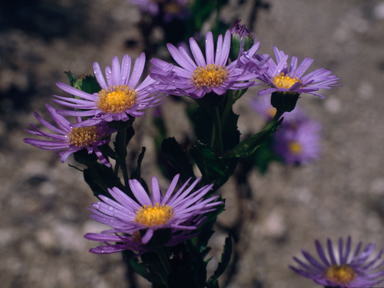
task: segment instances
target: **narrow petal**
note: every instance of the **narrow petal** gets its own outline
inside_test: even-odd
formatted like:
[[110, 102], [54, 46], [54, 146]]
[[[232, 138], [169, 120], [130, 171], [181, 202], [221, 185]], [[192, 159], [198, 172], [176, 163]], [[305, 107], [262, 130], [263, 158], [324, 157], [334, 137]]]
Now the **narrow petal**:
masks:
[[147, 193], [140, 183], [136, 179], [132, 179], [130, 180], [129, 181], [129, 185], [133, 193], [136, 198], [140, 203], [142, 206], [150, 204], [152, 204], [152, 203]]
[[99, 84], [102, 89], [107, 89], [108, 87], [106, 83], [100, 67], [98, 63], [96, 62], [94, 62], [93, 65], [94, 74]]
[[145, 63], [145, 55], [146, 54], [142, 53], [140, 55], [135, 61], [132, 73], [132, 75], [128, 83], [128, 86], [131, 87], [135, 88], [141, 77], [144, 69]]
[[198, 66], [202, 66], [205, 67], [206, 65], [206, 63], [203, 55], [195, 39], [191, 37], [189, 40], [191, 51]]
[[117, 56], [114, 56], [112, 60], [112, 84], [115, 86], [119, 86], [121, 82], [121, 77], [120, 64], [119, 60]]
[[213, 64], [215, 63], [214, 58], [214, 45], [213, 36], [212, 32], [208, 31], [206, 35], [205, 45], [206, 57], [206, 62], [209, 66], [209, 64]]

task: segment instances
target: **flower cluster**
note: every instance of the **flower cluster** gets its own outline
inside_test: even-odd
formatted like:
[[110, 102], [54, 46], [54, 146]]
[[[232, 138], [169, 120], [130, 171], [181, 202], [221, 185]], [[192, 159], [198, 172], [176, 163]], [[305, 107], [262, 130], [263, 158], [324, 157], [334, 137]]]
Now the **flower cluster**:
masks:
[[328, 257], [319, 241], [315, 241], [317, 253], [321, 260], [320, 262], [303, 249], [301, 251], [304, 257], [309, 263], [305, 263], [294, 256], [294, 260], [300, 267], [289, 267], [297, 273], [312, 280], [321, 285], [328, 287], [353, 288], [368, 287], [378, 287], [374, 285], [384, 282], [384, 270], [378, 271], [380, 267], [384, 263], [384, 259], [380, 259], [383, 253], [382, 249], [375, 257], [373, 254], [375, 248], [375, 244], [369, 243], [363, 251], [360, 251], [363, 243], [359, 242], [354, 252], [352, 252], [351, 245], [351, 237], [348, 237], [345, 247], [341, 237], [338, 242], [338, 248], [335, 253], [331, 240], [327, 239], [327, 245]]
[[[54, 103], [70, 108], [57, 110], [47, 103], [47, 109], [56, 125], [51, 124], [35, 112], [35, 117], [45, 128], [41, 129], [31, 123], [33, 130], [25, 130], [30, 134], [48, 139], [23, 139], [26, 143], [47, 150], [52, 150], [61, 156], [61, 161], [65, 162], [70, 155], [84, 149], [90, 154], [95, 153], [98, 160], [106, 166], [98, 164], [84, 171], [88, 183], [101, 201], [93, 205], [91, 217], [101, 223], [109, 225], [112, 229], [98, 233], [87, 233], [85, 239], [106, 243], [89, 251], [99, 254], [112, 253], [127, 250], [135, 251], [137, 256], [149, 251], [156, 251], [161, 261], [167, 261], [155, 246], [158, 235], [164, 232], [169, 234], [164, 246], [173, 246], [200, 234], [196, 230], [203, 224], [209, 212], [220, 212], [218, 205], [224, 204], [209, 192], [229, 179], [229, 171], [223, 171], [225, 176], [207, 175], [205, 169], [201, 169], [205, 183], [213, 183], [194, 190], [200, 179], [187, 181], [177, 190], [179, 175], [175, 176], [166, 192], [162, 194], [156, 177], [152, 177], [152, 199], [139, 181], [129, 178], [126, 160], [127, 130], [121, 131], [121, 123], [131, 125], [130, 119], [143, 116], [148, 108], [159, 106], [169, 94], [192, 97], [202, 104], [201, 98], [216, 95], [227, 97], [229, 105], [223, 108], [214, 101], [203, 102], [216, 113], [216, 119], [206, 118], [214, 122], [214, 132], [210, 141], [212, 147], [198, 146], [191, 157], [197, 165], [212, 165], [208, 168], [235, 170], [235, 166], [228, 164], [232, 156], [240, 157], [236, 150], [239, 145], [243, 153], [247, 154], [252, 145], [260, 144], [261, 138], [255, 142], [239, 143], [231, 140], [238, 137], [237, 120], [230, 107], [237, 99], [231, 90], [242, 90], [265, 83], [272, 87], [261, 91], [259, 95], [278, 92], [282, 95], [308, 93], [319, 96], [315, 91], [336, 86], [338, 78], [325, 69], [320, 69], [303, 76], [313, 59], [307, 58], [297, 67], [297, 58], [293, 56], [289, 68], [287, 64], [288, 56], [275, 48], [276, 63], [267, 55], [258, 55], [260, 42], [254, 43], [254, 37], [238, 20], [231, 29], [218, 36], [216, 46], [212, 32], [207, 32], [205, 39], [205, 56], [194, 37], [189, 39], [190, 54], [188, 49], [168, 44], [167, 48], [177, 65], [155, 58], [151, 60], [151, 73], [141, 81], [146, 63], [145, 53], [141, 53], [132, 66], [130, 55], [125, 55], [120, 63], [117, 56], [113, 57], [111, 67], [105, 67], [105, 77], [97, 61], [93, 64], [94, 80], [98, 84], [89, 91], [76, 83], [72, 86], [57, 82], [58, 87], [71, 96], [54, 96]], [[317, 157], [319, 152], [318, 143], [319, 125], [311, 120], [299, 109], [295, 109], [286, 118], [282, 127], [275, 135], [275, 150], [288, 164], [304, 163]], [[276, 111], [271, 107], [263, 104], [254, 106], [267, 120], [271, 120]], [[155, 14], [154, 1], [137, 1], [146, 4], [148, 11]], [[112, 134], [117, 132], [114, 152], [108, 145]], [[237, 53], [229, 55], [234, 40], [238, 41]], [[110, 164], [107, 155], [117, 160], [113, 170]], [[235, 150], [228, 159], [220, 156], [231, 150]], [[125, 187], [120, 183], [119, 168], [123, 174]], [[186, 2], [176, 1], [162, 1], [162, 5]], [[194, 157], [212, 157], [203, 161]], [[66, 117], [76, 118], [71, 123]], [[190, 162], [184, 161], [181, 169]], [[199, 118], [199, 125], [206, 124]], [[139, 166], [134, 177], [141, 171]], [[202, 261], [204, 257], [194, 258]], [[46, 128], [52, 132], [44, 132]]]
[[[152, 177], [152, 201], [142, 186], [137, 180], [130, 180], [129, 185], [139, 204], [116, 187], [108, 190], [116, 201], [104, 196], [100, 196], [101, 200], [97, 204], [93, 204], [94, 208], [90, 208], [93, 213], [91, 217], [97, 221], [111, 226], [114, 229], [98, 233], [89, 233], [84, 236], [90, 240], [105, 242], [108, 246], [101, 246], [90, 250], [91, 252], [99, 254], [113, 253], [125, 250], [132, 250], [141, 253], [152, 249], [147, 245], [156, 230], [170, 228], [172, 231], [172, 237], [165, 246], [172, 246], [197, 235], [194, 233], [190, 233], [202, 224], [206, 219], [203, 215], [216, 209], [216, 206], [222, 204], [221, 200], [216, 202], [217, 196], [212, 196], [206, 199], [202, 198], [212, 189], [213, 185], [207, 185], [194, 192], [192, 192], [200, 179], [195, 180], [187, 189], [187, 187], [191, 179], [185, 182], [181, 188], [175, 192], [176, 186], [180, 175], [176, 175], [170, 185], [164, 196], [162, 196], [159, 186], [158, 181], [156, 177]], [[111, 244], [107, 241], [120, 242], [119, 244]], [[141, 235], [140, 231], [145, 231]], [[118, 233], [124, 233], [120, 236]]]
[[[136, 59], [131, 75], [131, 59], [128, 55], [124, 55], [121, 65], [116, 55], [112, 61], [112, 68], [106, 66], [104, 78], [99, 65], [96, 61], [93, 66], [95, 76], [100, 87], [100, 91], [91, 94], [63, 83], [56, 83], [59, 88], [75, 97], [69, 97], [55, 96], [54, 102], [74, 109], [72, 110], [57, 110], [47, 104], [48, 111], [60, 129], [53, 126], [35, 112], [35, 116], [40, 123], [58, 134], [45, 133], [32, 124], [30, 125], [37, 131], [25, 130], [34, 135], [50, 138], [55, 141], [24, 139], [25, 142], [43, 149], [54, 150], [60, 155], [63, 163], [69, 155], [85, 148], [90, 154], [94, 152], [102, 163], [110, 167], [108, 160], [103, 156], [98, 147], [109, 142], [108, 136], [117, 131], [108, 127], [106, 123], [114, 121], [126, 121], [131, 117], [139, 117], [145, 114], [145, 109], [159, 105], [167, 95], [161, 91], [152, 89], [151, 85], [156, 82], [148, 76], [139, 85], [139, 81], [142, 76], [145, 64], [145, 54], [143, 53]], [[62, 116], [75, 116], [78, 122], [72, 123]], [[66, 151], [58, 152], [64, 149]]]

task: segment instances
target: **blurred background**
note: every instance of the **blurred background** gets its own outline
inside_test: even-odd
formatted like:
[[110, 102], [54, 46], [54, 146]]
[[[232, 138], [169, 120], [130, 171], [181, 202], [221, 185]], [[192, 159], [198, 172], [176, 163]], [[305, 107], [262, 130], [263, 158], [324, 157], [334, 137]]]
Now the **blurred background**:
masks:
[[[236, 181], [231, 181], [218, 191], [227, 199], [227, 209], [219, 218], [217, 232], [211, 242], [213, 259], [209, 267], [213, 270], [221, 251], [227, 228], [238, 218], [242, 226], [238, 236], [235, 263], [222, 278], [221, 287], [294, 288], [310, 288], [319, 286], [289, 270], [293, 256], [300, 257], [301, 247], [315, 253], [314, 240], [318, 239], [324, 244], [327, 238], [334, 240], [351, 235], [355, 246], [359, 241], [376, 243], [378, 250], [384, 248], [383, 222], [384, 218], [384, 104], [382, 92], [384, 88], [384, 1], [338, 0], [289, 0], [232, 0], [220, 11], [219, 18], [228, 25], [238, 18], [252, 29], [261, 43], [260, 53], [272, 53], [273, 46], [299, 58], [309, 57], [315, 59], [309, 71], [323, 67], [332, 70], [343, 86], [320, 92], [328, 98], [324, 100], [304, 94], [298, 101], [311, 117], [322, 124], [321, 158], [303, 167], [288, 167], [275, 162], [270, 165], [266, 174], [262, 175], [255, 169], [244, 175], [246, 188], [240, 187]], [[134, 59], [144, 50], [151, 55], [148, 39], [160, 42], [164, 36], [160, 27], [150, 30], [150, 35], [144, 35], [140, 8], [124, 0], [34, 0], [2, 0], [0, 4], [0, 253], [0, 282], [2, 287], [27, 288], [127, 287], [127, 272], [119, 254], [97, 255], [87, 252], [97, 244], [82, 238], [85, 233], [103, 231], [103, 226], [90, 219], [87, 207], [96, 200], [83, 180], [82, 173], [62, 163], [56, 154], [27, 145], [22, 140], [30, 135], [24, 131], [29, 122], [37, 124], [33, 110], [49, 120], [45, 102], [59, 108], [51, 100], [53, 95], [65, 95], [56, 87], [55, 82], [69, 82], [64, 72], [69, 70], [77, 75], [92, 72], [92, 63], [96, 61], [103, 67], [110, 65], [113, 55], [121, 57], [127, 53]], [[153, 165], [154, 153], [152, 114], [149, 110], [145, 116], [135, 121], [136, 136], [131, 150], [147, 147], [142, 169], [144, 179], [149, 180], [151, 176], [161, 176], [159, 170]], [[170, 136], [183, 139], [192, 133], [192, 128], [184, 113], [185, 103], [171, 99], [161, 107]], [[258, 89], [249, 90], [235, 106], [235, 113], [240, 114], [239, 129], [243, 135], [256, 133], [264, 122], [250, 107], [249, 100], [256, 97]], [[163, 47], [156, 51], [158, 57], [168, 57], [168, 51]], [[240, 201], [236, 194], [249, 191], [246, 201]], [[138, 287], [149, 287], [145, 280], [139, 279]], [[248, 213], [236, 215], [238, 206]], [[168, 181], [163, 179], [161, 185], [167, 187]], [[72, 157], [68, 163], [76, 165]]]

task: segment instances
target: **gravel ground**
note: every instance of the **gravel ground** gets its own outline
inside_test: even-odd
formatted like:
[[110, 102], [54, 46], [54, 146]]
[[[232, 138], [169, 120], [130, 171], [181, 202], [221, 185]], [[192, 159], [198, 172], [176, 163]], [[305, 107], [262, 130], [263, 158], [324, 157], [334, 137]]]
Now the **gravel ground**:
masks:
[[[219, 191], [227, 198], [227, 209], [219, 219], [220, 226], [231, 225], [238, 215], [236, 209], [239, 205], [244, 211], [241, 235], [237, 250], [239, 257], [238, 265], [222, 280], [230, 287], [282, 288], [287, 287], [306, 288], [319, 287], [312, 282], [293, 273], [287, 266], [293, 263], [292, 256], [299, 256], [301, 247], [315, 252], [313, 241], [351, 235], [355, 244], [359, 241], [377, 243], [379, 249], [384, 248], [383, 222], [384, 212], [384, 174], [382, 170], [384, 133], [384, 103], [380, 94], [384, 87], [384, 1], [341, 0], [337, 1], [327, 0], [267, 0], [270, 9], [260, 9], [253, 23], [263, 53], [272, 53], [273, 44], [292, 56], [315, 58], [312, 69], [325, 67], [341, 78], [341, 86], [323, 93], [328, 99], [322, 100], [304, 94], [299, 102], [313, 118], [322, 123], [322, 157], [306, 167], [294, 168], [273, 163], [265, 176], [253, 171], [246, 177], [251, 193], [246, 202], [233, 194], [245, 188], [232, 181]], [[140, 19], [139, 11], [124, 1], [112, 0], [77, 1], [71, 0], [50, 1], [8, 0], [0, 3], [0, 179], [0, 254], [0, 279], [1, 287], [28, 288], [126, 287], [126, 271], [119, 255], [93, 255], [87, 250], [96, 245], [82, 238], [86, 232], [99, 232], [103, 227], [89, 218], [88, 206], [95, 200], [79, 172], [61, 163], [55, 154], [25, 144], [22, 139], [29, 136], [24, 130], [30, 122], [37, 123], [31, 111], [47, 116], [44, 105], [56, 94], [61, 94], [54, 82], [67, 81], [64, 71], [70, 70], [76, 74], [90, 73], [93, 61], [98, 61], [102, 67], [109, 65], [113, 56], [127, 53], [135, 59], [143, 49], [143, 40], [136, 25]], [[148, 151], [143, 164], [144, 178], [160, 174], [150, 161], [154, 158], [149, 113], [136, 124], [137, 137], [135, 147], [147, 146]], [[170, 134], [181, 140], [192, 129], [182, 114], [182, 103], [170, 100], [164, 106]], [[239, 128], [243, 135], [257, 132], [263, 122], [251, 111], [246, 98], [256, 97], [257, 90], [252, 90], [235, 107], [235, 112], [240, 113]], [[251, 10], [252, 1], [232, 2], [224, 9], [222, 17], [229, 21], [234, 17], [240, 17], [246, 24], [251, 19], [247, 12]], [[212, 238], [213, 256], [219, 256], [225, 233], [218, 226], [218, 233]], [[180, 117], [182, 125], [174, 126], [174, 117]], [[149, 287], [145, 280], [139, 280], [139, 287]], [[163, 179], [161, 183], [166, 188], [167, 182]], [[215, 259], [209, 269], [214, 269]]]

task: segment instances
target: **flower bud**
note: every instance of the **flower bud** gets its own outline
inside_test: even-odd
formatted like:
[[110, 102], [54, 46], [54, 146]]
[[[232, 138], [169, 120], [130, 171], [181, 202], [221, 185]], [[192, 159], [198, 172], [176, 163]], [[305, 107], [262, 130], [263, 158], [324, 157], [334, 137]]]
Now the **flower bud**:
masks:
[[248, 30], [245, 26], [246, 25], [240, 25], [241, 20], [237, 19], [234, 23], [229, 30], [230, 31], [232, 35], [231, 48], [230, 55], [231, 59], [237, 59], [242, 52], [247, 50], [251, 48], [255, 41], [255, 37], [253, 33]]

